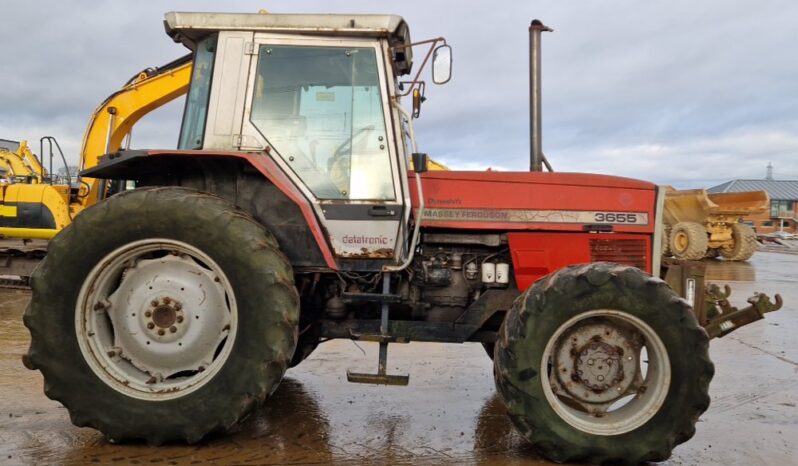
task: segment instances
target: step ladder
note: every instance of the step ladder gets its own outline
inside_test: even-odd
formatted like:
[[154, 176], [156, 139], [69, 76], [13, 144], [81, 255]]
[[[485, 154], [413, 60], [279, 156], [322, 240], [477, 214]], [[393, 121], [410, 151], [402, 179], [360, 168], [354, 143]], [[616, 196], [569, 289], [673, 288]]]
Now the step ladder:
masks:
[[393, 385], [406, 386], [409, 382], [409, 375], [395, 375], [387, 374], [387, 356], [388, 344], [391, 342], [397, 342], [397, 339], [388, 334], [389, 318], [389, 302], [395, 301], [395, 296], [390, 294], [390, 273], [383, 273], [383, 281], [382, 294], [374, 296], [375, 300], [379, 300], [381, 304], [380, 334], [376, 335], [358, 335], [357, 339], [362, 340], [379, 342], [379, 350], [378, 369], [376, 374], [370, 373], [358, 373], [347, 369], [347, 381], [355, 383], [362, 383], [386, 385]]

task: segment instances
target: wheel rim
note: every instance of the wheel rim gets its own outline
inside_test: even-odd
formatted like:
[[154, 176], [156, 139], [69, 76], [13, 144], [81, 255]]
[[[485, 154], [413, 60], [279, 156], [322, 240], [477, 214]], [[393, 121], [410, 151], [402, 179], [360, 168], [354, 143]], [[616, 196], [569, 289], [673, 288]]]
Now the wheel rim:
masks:
[[683, 252], [687, 247], [689, 243], [689, 239], [687, 234], [682, 231], [677, 231], [674, 237], [674, 248], [676, 251]]
[[568, 424], [586, 433], [606, 436], [622, 434], [638, 428], [650, 420], [662, 407], [670, 387], [671, 367], [666, 348], [654, 330], [639, 318], [618, 310], [594, 310], [577, 315], [560, 326], [547, 343], [542, 360], [542, 380], [545, 396], [552, 409]]
[[237, 308], [231, 285], [221, 268], [206, 254], [189, 244], [169, 239], [149, 239], [128, 244], [110, 253], [98, 263], [88, 275], [81, 288], [75, 312], [75, 326], [80, 349], [90, 368], [105, 384], [129, 396], [149, 400], [166, 400], [184, 396], [201, 387], [217, 374], [231, 352], [237, 329]]

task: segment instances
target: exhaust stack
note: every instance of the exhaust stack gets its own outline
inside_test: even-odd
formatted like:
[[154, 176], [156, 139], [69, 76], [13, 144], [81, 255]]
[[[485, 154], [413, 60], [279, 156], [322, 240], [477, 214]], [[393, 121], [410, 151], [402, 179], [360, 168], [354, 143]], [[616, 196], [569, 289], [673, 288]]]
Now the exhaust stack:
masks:
[[541, 33], [552, 31], [539, 20], [535, 19], [531, 23], [529, 27], [530, 55], [530, 81], [530, 171], [537, 172], [542, 171], [542, 167], [545, 160], [542, 148], [542, 117], [541, 113], [542, 109], [541, 94]]

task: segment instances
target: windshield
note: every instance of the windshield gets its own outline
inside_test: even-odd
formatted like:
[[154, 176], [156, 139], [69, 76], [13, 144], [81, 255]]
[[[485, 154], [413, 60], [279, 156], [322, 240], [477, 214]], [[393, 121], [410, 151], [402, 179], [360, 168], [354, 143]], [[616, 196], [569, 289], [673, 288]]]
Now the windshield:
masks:
[[359, 48], [281, 46], [262, 45], [260, 49], [250, 119], [283, 159], [319, 199], [391, 200], [395, 198], [375, 48]]
[[198, 42], [193, 65], [191, 83], [187, 98], [178, 146], [179, 149], [185, 149], [189, 150], [202, 148], [211, 85], [211, 81], [218, 34], [214, 34]]

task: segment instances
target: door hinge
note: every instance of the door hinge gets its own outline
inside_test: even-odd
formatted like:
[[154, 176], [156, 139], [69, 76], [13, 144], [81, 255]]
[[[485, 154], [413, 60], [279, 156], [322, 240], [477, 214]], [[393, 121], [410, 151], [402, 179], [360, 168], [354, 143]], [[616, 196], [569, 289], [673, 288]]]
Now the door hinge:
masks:
[[264, 146], [249, 136], [248, 138], [241, 134], [232, 134], [232, 147], [241, 151], [260, 151], [264, 150]]
[[256, 54], [255, 46], [255, 42], [247, 42], [244, 49], [245, 51], [245, 55], [252, 55]]

